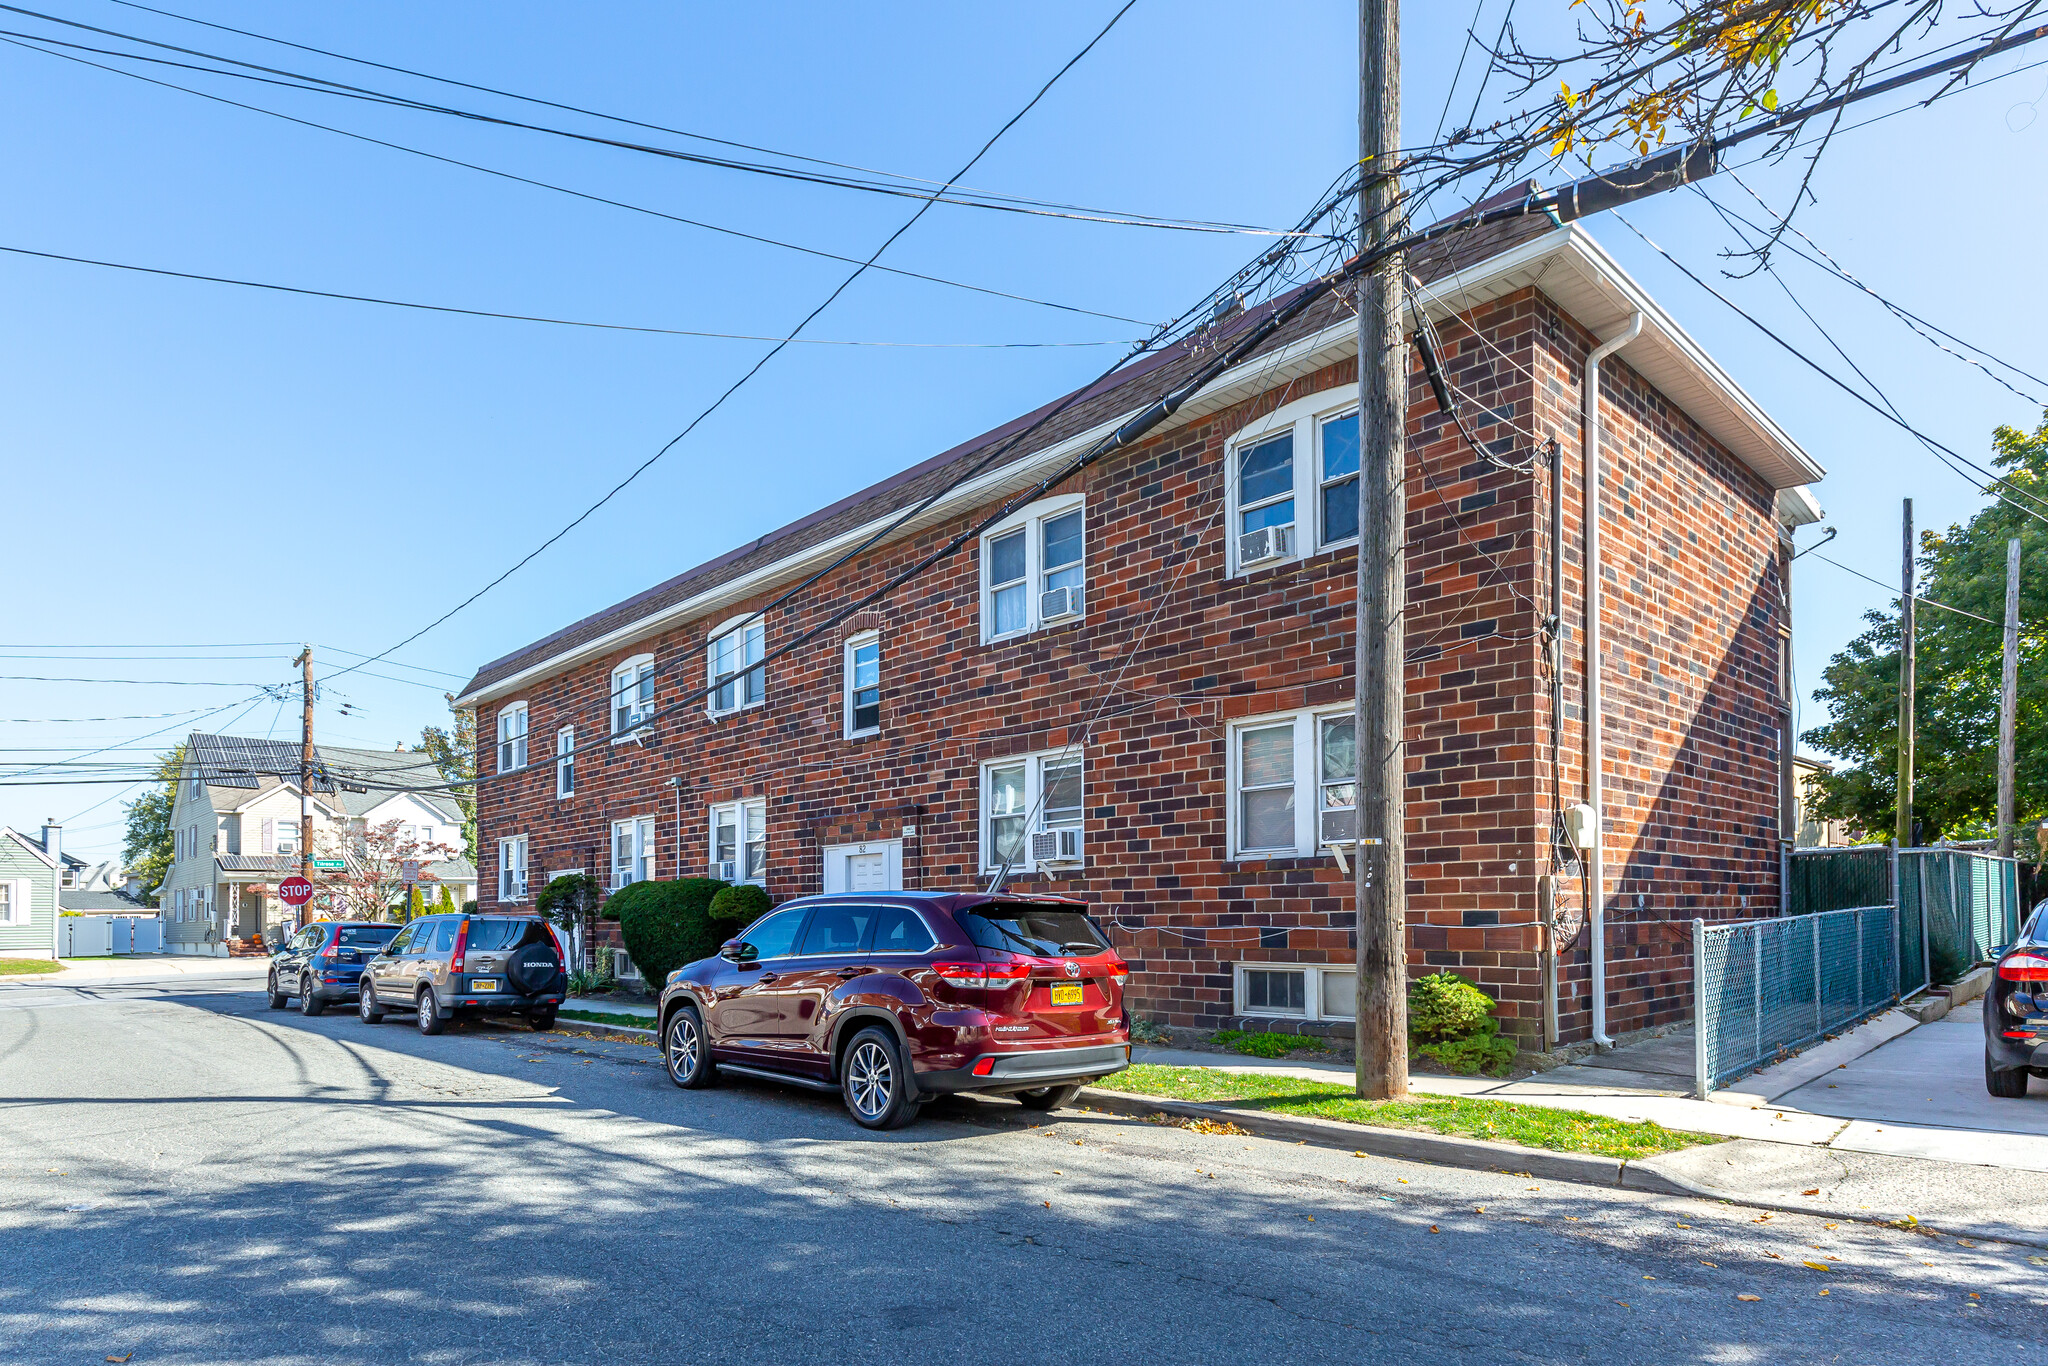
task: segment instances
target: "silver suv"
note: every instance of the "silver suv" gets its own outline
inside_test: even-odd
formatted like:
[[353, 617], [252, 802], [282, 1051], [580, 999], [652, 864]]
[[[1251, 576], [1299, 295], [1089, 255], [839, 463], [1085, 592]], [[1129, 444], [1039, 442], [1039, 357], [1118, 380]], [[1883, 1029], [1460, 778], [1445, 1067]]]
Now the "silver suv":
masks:
[[362, 970], [358, 1012], [365, 1023], [379, 1023], [388, 1010], [415, 1011], [421, 1033], [440, 1034], [449, 1020], [463, 1016], [517, 1014], [538, 1030], [552, 1029], [567, 986], [560, 946], [549, 923], [532, 915], [438, 915], [413, 920]]

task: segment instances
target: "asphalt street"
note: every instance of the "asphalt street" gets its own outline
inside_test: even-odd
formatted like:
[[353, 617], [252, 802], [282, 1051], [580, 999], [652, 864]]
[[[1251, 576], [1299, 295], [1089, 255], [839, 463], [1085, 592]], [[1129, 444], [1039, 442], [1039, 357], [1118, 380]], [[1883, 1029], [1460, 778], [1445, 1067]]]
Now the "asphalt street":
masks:
[[483, 1024], [424, 1039], [403, 1015], [366, 1027], [351, 1014], [269, 1012], [248, 971], [0, 986], [0, 1362], [795, 1362], [1713, 1362], [2005, 1362], [2048, 1335], [2048, 1252], [1675, 1198], [1433, 1167], [1089, 1113], [1031, 1116], [1009, 1103], [958, 1101], [891, 1135], [857, 1130], [834, 1098], [739, 1081], [691, 1094], [670, 1087], [648, 1047]]

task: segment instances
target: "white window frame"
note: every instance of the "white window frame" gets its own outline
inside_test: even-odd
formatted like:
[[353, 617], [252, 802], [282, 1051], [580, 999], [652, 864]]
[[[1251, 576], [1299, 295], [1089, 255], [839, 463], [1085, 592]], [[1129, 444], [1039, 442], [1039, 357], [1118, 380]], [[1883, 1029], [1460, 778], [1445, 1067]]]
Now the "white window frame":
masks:
[[[1337, 391], [1326, 391], [1286, 404], [1240, 430], [1225, 445], [1225, 543], [1229, 576], [1233, 577], [1257, 573], [1312, 557], [1325, 551], [1358, 544], [1356, 535], [1326, 539], [1322, 525], [1322, 491], [1326, 481], [1323, 477], [1323, 424], [1358, 412], [1357, 396]], [[1293, 435], [1292, 477], [1295, 518], [1294, 548], [1290, 554], [1243, 565], [1239, 561], [1240, 501], [1240, 463], [1242, 455], [1265, 442], [1290, 430]]]
[[561, 727], [557, 732], [556, 753], [556, 795], [558, 800], [573, 797], [575, 793], [576, 732], [574, 725]]
[[31, 900], [33, 883], [28, 879], [0, 879], [0, 888], [5, 888], [7, 893], [4, 918], [0, 918], [0, 925], [15, 927], [27, 926], [32, 923], [33, 910]]
[[[766, 681], [765, 666], [754, 667], [765, 653], [765, 621], [757, 615], [743, 615], [731, 619], [707, 636], [705, 651], [708, 689], [705, 701], [707, 715], [716, 717], [735, 713], [765, 704]], [[719, 660], [722, 647], [733, 652], [733, 660], [740, 666], [732, 671], [729, 684], [734, 690], [734, 705], [719, 706]]]
[[[994, 774], [1020, 766], [1024, 768], [1024, 814], [1026, 818], [1023, 843], [1023, 858], [1010, 865], [1011, 873], [1036, 872], [1041, 866], [1031, 856], [1031, 834], [1068, 827], [1083, 830], [1082, 854], [1084, 867], [1089, 855], [1086, 837], [1086, 815], [1087, 767], [1083, 747], [1044, 751], [983, 761], [980, 766], [977, 804], [981, 866], [986, 874], [1000, 870], [1002, 861], [996, 856], [992, 804]], [[1047, 765], [1078, 764], [1082, 783], [1081, 800], [1077, 815], [1055, 819], [1042, 806]]]
[[[1089, 529], [1087, 523], [1085, 494], [1075, 493], [1037, 500], [982, 534], [980, 539], [979, 560], [981, 639], [983, 644], [1015, 639], [1049, 627], [1062, 627], [1086, 620], [1093, 605], [1089, 585]], [[1040, 617], [1046, 570], [1043, 563], [1044, 523], [1078, 510], [1083, 514], [1082, 554], [1079, 563], [1083, 601], [1083, 610], [1048, 623]], [[1025, 592], [1025, 623], [1020, 629], [999, 633], [995, 629], [994, 585], [990, 583], [992, 541], [1019, 530], [1024, 533], [1025, 557], [1023, 584]]]
[[[650, 881], [655, 879], [656, 818], [642, 815], [611, 822], [610, 865], [610, 891], [617, 891], [636, 881]], [[619, 853], [624, 849], [626, 857], [622, 860]]]
[[[847, 638], [842, 651], [843, 694], [843, 725], [845, 738], [852, 739], [876, 735], [881, 732], [880, 704], [881, 637], [879, 631], [866, 631]], [[855, 720], [857, 708], [856, 657], [859, 651], [871, 646], [875, 649], [877, 675], [875, 684], [877, 720], [873, 726], [858, 727]]]
[[[1310, 1021], [1340, 1020], [1351, 1021], [1355, 1019], [1355, 1006], [1353, 1012], [1325, 1011], [1323, 1007], [1328, 985], [1325, 979], [1332, 976], [1352, 977], [1355, 994], [1355, 966], [1350, 964], [1321, 964], [1246, 960], [1233, 964], [1233, 1013], [1239, 1017], [1299, 1019]], [[1250, 1005], [1247, 974], [1252, 971], [1300, 972], [1304, 974], [1304, 1007], [1301, 1011], [1277, 1010], [1270, 1007], [1254, 1008]]]
[[501, 705], [496, 712], [496, 771], [502, 773], [513, 772], [526, 767], [529, 756], [530, 715], [528, 705], [522, 700]]
[[[709, 809], [707, 849], [707, 866], [712, 876], [717, 876], [720, 862], [719, 833], [722, 824], [729, 823], [735, 832], [734, 846], [735, 884], [746, 883], [766, 887], [768, 830], [765, 798], [756, 798], [716, 804]], [[749, 847], [757, 844], [761, 847], [761, 868], [757, 874], [749, 870]]]
[[[1243, 861], [1313, 856], [1321, 851], [1319, 828], [1323, 784], [1321, 769], [1321, 721], [1326, 718], [1353, 715], [1353, 706], [1348, 703], [1233, 720], [1227, 730], [1227, 823], [1229, 859]], [[1294, 843], [1291, 847], [1247, 848], [1244, 843], [1241, 767], [1243, 733], [1281, 725], [1293, 726]]]
[[[527, 895], [530, 872], [529, 856], [529, 836], [523, 834], [498, 840], [498, 902], [503, 903], [524, 901]], [[516, 880], [511, 876], [516, 872]]]
[[[276, 817], [273, 824], [271, 853], [276, 856], [295, 856], [299, 854], [301, 838], [303, 831], [300, 818]], [[292, 846], [288, 849], [283, 846], [288, 842]]]
[[642, 653], [622, 662], [611, 671], [608, 711], [611, 736], [614, 743], [629, 739], [655, 710], [653, 696], [656, 684], [655, 660], [651, 653]]

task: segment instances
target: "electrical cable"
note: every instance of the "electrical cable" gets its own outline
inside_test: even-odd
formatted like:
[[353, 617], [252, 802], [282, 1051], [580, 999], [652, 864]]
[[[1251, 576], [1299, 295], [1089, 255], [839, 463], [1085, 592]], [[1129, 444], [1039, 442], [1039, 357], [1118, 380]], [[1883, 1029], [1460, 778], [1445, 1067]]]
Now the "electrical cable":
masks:
[[[671, 440], [636, 467], [592, 505], [510, 567], [454, 607], [377, 656], [326, 676], [331, 679], [361, 669], [365, 663], [377, 662], [423, 636], [482, 597], [602, 508], [717, 410], [790, 343], [778, 342], [696, 416]], [[1111, 31], [1137, 0], [1126, 0], [1099, 32], [1041, 86], [1026, 104], [1004, 124], [963, 165], [956, 175], [963, 175], [980, 161], [1004, 134], [1031, 111], [1067, 72], [1082, 60]], [[937, 200], [935, 195], [927, 200], [870, 255], [868, 259], [848, 275], [790, 331], [790, 337], [799, 336], [807, 325], [835, 302], [881, 255], [923, 217]]]
[[199, 282], [205, 282], [319, 298], [465, 316], [599, 330], [618, 331], [705, 339], [904, 349], [1035, 349], [1089, 347], [1129, 344], [1119, 340], [1064, 342], [1005, 342], [999, 343], [905, 342], [782, 337], [588, 321], [415, 302], [131, 264], [0, 244], [0, 252], [30, 257]]
[[[1999, 624], [1979, 615], [1921, 595], [1915, 592], [1912, 597], [1915, 602], [1938, 608], [1994, 627]], [[1896, 594], [1899, 590], [1899, 585], [1884, 582], [1824, 555], [1816, 554], [1816, 558], [1852, 575]]]
[[[470, 162], [307, 119], [96, 62], [0, 36], [2, 43], [245, 111], [517, 183], [759, 244], [850, 265], [862, 264], [856, 258], [686, 217]], [[1151, 325], [1145, 321], [876, 263], [872, 270], [1008, 300], [1140, 326]]]
[[516, 129], [699, 165], [842, 189], [1033, 216], [1134, 227], [1212, 234], [1279, 236], [1281, 232], [1260, 226], [1053, 205], [1016, 196], [981, 193], [970, 197], [952, 180], [936, 192], [903, 185], [749, 162], [591, 134], [428, 102], [161, 42], [1, 3], [2, 10], [245, 69], [229, 70], [72, 42], [36, 33], [0, 29], [0, 36], [122, 60], [157, 65], [368, 103], [442, 115], [473, 122]]
[[[159, 686], [210, 686], [233, 687], [264, 687], [269, 685], [245, 681], [151, 680], [4, 675], [0, 675], [0, 681], [20, 681]], [[90, 662], [90, 660], [81, 660], [77, 662]]]

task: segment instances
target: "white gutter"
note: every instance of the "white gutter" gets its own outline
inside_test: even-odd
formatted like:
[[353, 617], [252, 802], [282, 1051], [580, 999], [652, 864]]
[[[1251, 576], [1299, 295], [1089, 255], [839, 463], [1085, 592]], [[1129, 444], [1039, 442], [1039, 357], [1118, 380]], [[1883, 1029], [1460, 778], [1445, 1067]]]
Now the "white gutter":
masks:
[[1599, 421], [1600, 365], [1607, 357], [1633, 341], [1643, 331], [1644, 313], [1637, 309], [1622, 332], [1596, 346], [1588, 356], [1582, 390], [1585, 550], [1584, 560], [1587, 801], [1594, 814], [1589, 862], [1592, 1017], [1592, 1041], [1599, 1047], [1613, 1046], [1606, 1030], [1606, 986], [1605, 899], [1604, 725], [1600, 665], [1602, 638], [1600, 614], [1602, 601], [1601, 492], [1603, 470]]

